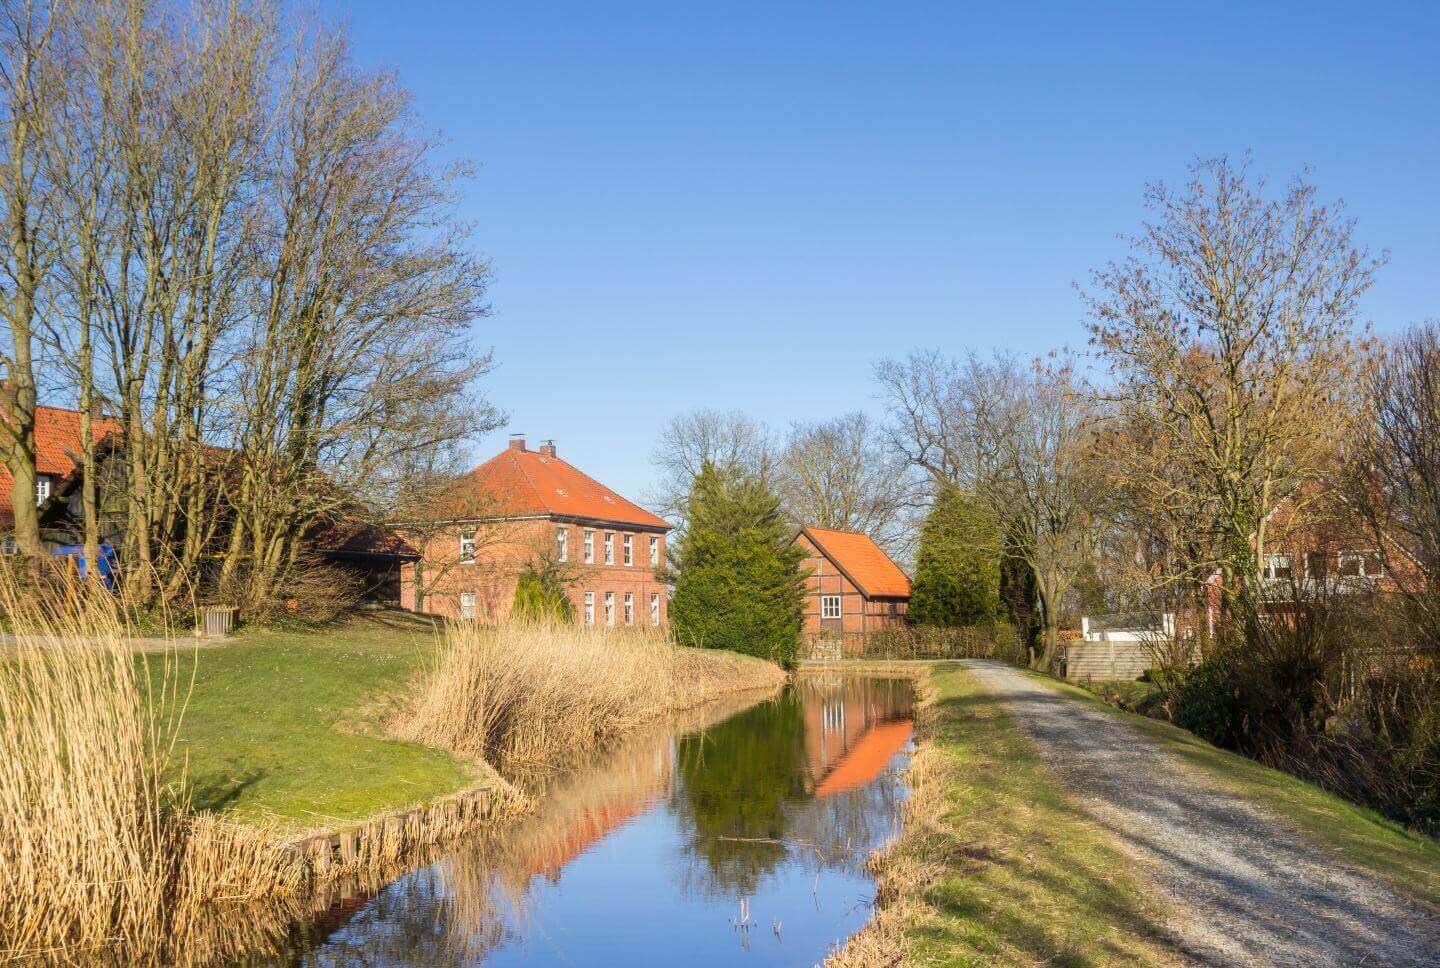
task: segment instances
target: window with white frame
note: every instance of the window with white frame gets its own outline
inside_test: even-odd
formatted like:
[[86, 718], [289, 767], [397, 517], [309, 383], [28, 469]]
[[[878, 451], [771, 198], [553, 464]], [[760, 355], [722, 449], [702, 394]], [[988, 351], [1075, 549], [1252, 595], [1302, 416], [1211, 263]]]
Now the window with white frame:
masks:
[[658, 536], [649, 536], [649, 559], [652, 567], [659, 567], [660, 563], [660, 542]]
[[557, 561], [563, 563], [568, 561], [568, 529], [559, 526], [556, 533]]
[[633, 593], [626, 592], [623, 598], [623, 610], [624, 622], [627, 626], [633, 624], [634, 613], [633, 600]]
[[594, 564], [594, 531], [585, 529], [583, 537], [583, 558], [585, 563], [590, 564]]
[[13, 534], [9, 534], [0, 539], [0, 554], [12, 555], [18, 553], [18, 544], [17, 540]]
[[52, 479], [50, 475], [44, 474], [39, 474], [36, 478], [36, 500], [37, 506], [41, 504], [51, 496], [52, 490]]
[[1367, 551], [1344, 551], [1339, 554], [1337, 570], [1339, 576], [1343, 578], [1371, 578], [1378, 577], [1381, 573], [1382, 561], [1378, 551], [1365, 550]]
[[657, 593], [652, 593], [650, 597], [650, 621], [652, 626], [658, 626], [660, 623], [660, 595]]
[[820, 597], [821, 619], [839, 619], [842, 615], [840, 595], [823, 595]]
[[614, 565], [614, 533], [607, 532], [604, 537], [604, 564], [609, 565]]
[[459, 538], [459, 560], [463, 563], [474, 563], [476, 559], [476, 529], [466, 529], [461, 531]]
[[584, 624], [591, 625], [595, 624], [595, 593], [591, 592], [586, 592], [583, 597], [584, 607]]
[[612, 627], [615, 623], [615, 596], [613, 592], [606, 592], [604, 601], [605, 619], [605, 624]]
[[630, 534], [624, 534], [622, 548], [623, 556], [623, 562], [626, 567], [633, 566], [633, 536]]
[[473, 592], [462, 592], [460, 595], [460, 618], [463, 620], [474, 620], [477, 616], [477, 593]]
[[1293, 574], [1292, 559], [1289, 554], [1272, 553], [1265, 556], [1262, 568], [1262, 578], [1268, 580], [1289, 580]]

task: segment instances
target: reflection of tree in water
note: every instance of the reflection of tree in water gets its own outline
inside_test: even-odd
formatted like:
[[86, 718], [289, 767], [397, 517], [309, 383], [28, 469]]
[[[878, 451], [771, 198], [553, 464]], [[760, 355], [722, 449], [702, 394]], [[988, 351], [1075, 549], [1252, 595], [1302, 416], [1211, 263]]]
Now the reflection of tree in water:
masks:
[[892, 833], [902, 786], [887, 777], [819, 799], [811, 795], [822, 775], [874, 724], [910, 718], [914, 696], [908, 681], [840, 678], [816, 682], [803, 680], [779, 698], [738, 715], [705, 733], [679, 739], [676, 760], [677, 791], [670, 807], [685, 834], [690, 863], [681, 866], [682, 890], [688, 895], [721, 897], [753, 895], [768, 876], [787, 863], [811, 873], [830, 868], [855, 871]]
[[699, 863], [691, 865], [685, 890], [708, 895], [751, 895], [762, 879], [787, 859], [790, 850], [781, 842], [787, 835], [785, 802], [805, 795], [807, 778], [802, 704], [793, 692], [788, 691], [781, 696], [739, 714], [705, 732], [679, 738], [676, 751], [677, 792], [670, 805], [687, 839], [688, 853]]

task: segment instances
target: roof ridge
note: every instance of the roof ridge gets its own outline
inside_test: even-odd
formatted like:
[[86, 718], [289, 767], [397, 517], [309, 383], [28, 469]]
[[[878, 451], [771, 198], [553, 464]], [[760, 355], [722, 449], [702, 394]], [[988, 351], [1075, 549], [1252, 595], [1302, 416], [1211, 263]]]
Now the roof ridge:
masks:
[[507, 449], [501, 453], [509, 457], [512, 463], [516, 467], [525, 483], [541, 506], [549, 512], [554, 514], [554, 507], [536, 484], [526, 468], [525, 462], [517, 455], [522, 451]]

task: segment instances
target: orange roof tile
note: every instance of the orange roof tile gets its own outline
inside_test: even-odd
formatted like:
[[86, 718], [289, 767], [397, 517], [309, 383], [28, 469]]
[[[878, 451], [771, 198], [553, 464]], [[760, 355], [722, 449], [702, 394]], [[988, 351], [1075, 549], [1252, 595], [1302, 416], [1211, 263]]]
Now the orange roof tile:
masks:
[[910, 579], [868, 535], [857, 533], [806, 527], [801, 530], [823, 553], [869, 597], [895, 597], [908, 598], [911, 590]]
[[464, 476], [462, 485], [447, 503], [446, 512], [461, 518], [540, 515], [570, 517], [661, 530], [670, 530], [667, 522], [614, 492], [554, 455], [511, 446]]
[[[35, 424], [36, 472], [64, 479], [76, 470], [81, 448], [79, 411], [45, 406], [37, 406]], [[0, 518], [8, 519], [13, 516], [10, 501], [11, 476], [7, 467], [0, 463]], [[92, 424], [94, 439], [98, 441], [121, 430], [119, 422], [111, 418], [99, 417]]]

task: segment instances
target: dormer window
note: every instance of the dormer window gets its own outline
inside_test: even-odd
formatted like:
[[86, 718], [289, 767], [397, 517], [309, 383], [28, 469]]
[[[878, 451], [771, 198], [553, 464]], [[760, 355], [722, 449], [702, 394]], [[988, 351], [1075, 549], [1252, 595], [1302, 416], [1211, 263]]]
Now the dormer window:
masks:
[[44, 503], [51, 496], [53, 480], [51, 476], [47, 474], [38, 474], [36, 478], [36, 500], [37, 506]]

